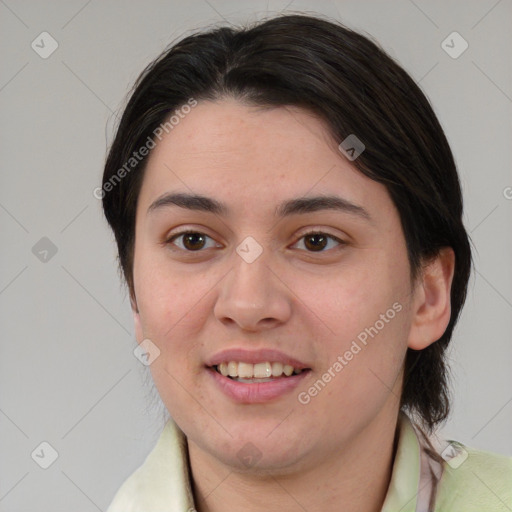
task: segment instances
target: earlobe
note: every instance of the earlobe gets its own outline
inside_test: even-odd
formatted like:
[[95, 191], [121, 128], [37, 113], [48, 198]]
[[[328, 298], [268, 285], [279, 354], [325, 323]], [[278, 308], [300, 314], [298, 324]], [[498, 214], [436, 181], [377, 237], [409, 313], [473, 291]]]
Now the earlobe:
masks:
[[439, 339], [444, 333], [449, 323], [451, 315], [451, 286], [453, 278], [455, 265], [455, 255], [452, 247], [445, 247], [440, 250], [438, 255], [426, 263], [417, 281], [413, 306], [413, 315], [409, 336], [408, 347], [414, 350], [422, 350]]

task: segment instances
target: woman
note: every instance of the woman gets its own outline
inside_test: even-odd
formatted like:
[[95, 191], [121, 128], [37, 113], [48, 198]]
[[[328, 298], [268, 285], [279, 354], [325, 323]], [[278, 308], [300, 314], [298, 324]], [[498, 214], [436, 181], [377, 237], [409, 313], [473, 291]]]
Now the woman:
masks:
[[462, 196], [453, 157], [442, 129], [423, 93], [403, 69], [367, 38], [318, 16], [281, 16], [244, 29], [222, 28], [189, 36], [168, 49], [141, 74], [122, 117], [106, 163], [101, 193], [105, 215], [116, 236], [120, 263], [130, 292], [137, 342], [171, 418], [147, 461], [123, 484], [108, 512], [255, 510], [435, 511], [507, 510], [512, 508], [512, 460], [452, 443], [435, 448], [427, 436], [448, 416], [449, 404], [444, 355], [465, 298], [471, 263], [470, 245], [462, 220]]

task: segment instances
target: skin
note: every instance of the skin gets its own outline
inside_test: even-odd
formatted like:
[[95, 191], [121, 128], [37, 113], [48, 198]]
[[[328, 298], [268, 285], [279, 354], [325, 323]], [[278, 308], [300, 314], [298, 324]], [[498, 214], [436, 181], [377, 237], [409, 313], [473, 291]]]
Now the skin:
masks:
[[[453, 274], [453, 250], [445, 249], [425, 267], [417, 282], [412, 284], [405, 242], [399, 216], [384, 186], [360, 174], [337, 148], [324, 122], [303, 109], [287, 107], [264, 109], [225, 99], [215, 102], [200, 102], [151, 152], [139, 197], [136, 218], [133, 307], [137, 342], [149, 338], [162, 353], [150, 366], [154, 382], [171, 416], [187, 436], [196, 507], [201, 512], [227, 510], [297, 510], [298, 504], [310, 512], [330, 510], [379, 511], [389, 485], [406, 347], [420, 350], [441, 337], [450, 319], [449, 293]], [[212, 382], [204, 361], [219, 351], [231, 347], [276, 348], [306, 363], [312, 370], [297, 389], [265, 404], [239, 404], [224, 395]], [[296, 396], [311, 387], [350, 346], [360, 332], [373, 325], [396, 302], [403, 308], [306, 406]], [[277, 220], [273, 209], [284, 199], [332, 193], [366, 209], [371, 220], [350, 213], [326, 210]], [[225, 202], [231, 212], [226, 217], [172, 206], [146, 212], [153, 201], [168, 192], [198, 193]], [[183, 236], [166, 243], [173, 234], [186, 228], [209, 236], [200, 251], [186, 251]], [[311, 229], [340, 238], [344, 244], [331, 240], [322, 252], [312, 251], [302, 236]], [[249, 235], [264, 249], [260, 257], [248, 264], [234, 250]], [[253, 467], [246, 468], [237, 454], [250, 441], [262, 456]]]

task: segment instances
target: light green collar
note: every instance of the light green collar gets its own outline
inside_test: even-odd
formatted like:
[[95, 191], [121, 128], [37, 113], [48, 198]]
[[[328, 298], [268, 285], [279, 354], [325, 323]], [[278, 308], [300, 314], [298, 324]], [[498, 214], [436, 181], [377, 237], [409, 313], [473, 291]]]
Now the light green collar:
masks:
[[[168, 420], [156, 445], [144, 462], [125, 482], [116, 495], [107, 512], [138, 512], [152, 510], [163, 512], [194, 512], [193, 494], [191, 484], [186, 437], [172, 420]], [[417, 512], [417, 496], [420, 478], [420, 445], [412, 424], [406, 414], [400, 414], [398, 422], [398, 444], [390, 483], [383, 507], [381, 512]]]
[[421, 462], [420, 451], [420, 445], [415, 431], [409, 418], [401, 412], [398, 419], [398, 444], [395, 456], [390, 483], [388, 490], [381, 512], [415, 512], [417, 509], [417, 504], [420, 476], [420, 466]]

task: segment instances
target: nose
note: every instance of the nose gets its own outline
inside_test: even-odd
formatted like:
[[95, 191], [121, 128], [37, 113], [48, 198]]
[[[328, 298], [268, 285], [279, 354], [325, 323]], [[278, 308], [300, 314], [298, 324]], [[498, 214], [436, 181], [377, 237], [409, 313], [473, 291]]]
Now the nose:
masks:
[[271, 269], [264, 251], [262, 255], [249, 264], [236, 254], [233, 269], [221, 282], [219, 294], [214, 307], [214, 313], [217, 319], [227, 326], [236, 324], [241, 330], [254, 332], [272, 328], [285, 323], [290, 318], [292, 307], [291, 301], [292, 293], [279, 277], [277, 273]]

